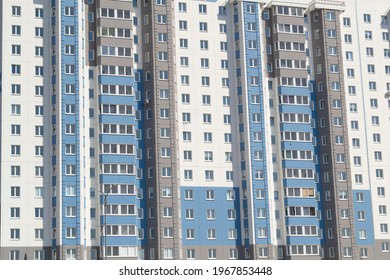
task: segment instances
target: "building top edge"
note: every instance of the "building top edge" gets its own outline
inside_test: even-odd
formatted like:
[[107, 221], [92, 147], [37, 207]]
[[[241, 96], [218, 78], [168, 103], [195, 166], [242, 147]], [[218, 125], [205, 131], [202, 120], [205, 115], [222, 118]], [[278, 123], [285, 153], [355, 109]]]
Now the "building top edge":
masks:
[[314, 10], [321, 9], [329, 9], [336, 10], [345, 11], [345, 2], [343, 1], [337, 1], [331, 0], [333, 1], [327, 0], [315, 0], [311, 2], [310, 1], [309, 6], [307, 12], [310, 12]]

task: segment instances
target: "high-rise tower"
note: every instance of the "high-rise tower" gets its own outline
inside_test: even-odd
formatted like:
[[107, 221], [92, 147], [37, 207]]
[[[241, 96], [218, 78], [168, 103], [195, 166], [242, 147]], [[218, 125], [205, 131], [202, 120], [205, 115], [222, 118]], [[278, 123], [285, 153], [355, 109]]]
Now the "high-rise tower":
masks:
[[0, 126], [0, 259], [372, 259], [389, 259], [389, 157], [390, 151], [385, 144], [388, 134], [390, 79], [389, 2], [378, 0], [374, 6], [362, 0], [328, 1], [198, 0], [60, 0], [5, 0], [0, 2], [0, 59], [1, 63]]

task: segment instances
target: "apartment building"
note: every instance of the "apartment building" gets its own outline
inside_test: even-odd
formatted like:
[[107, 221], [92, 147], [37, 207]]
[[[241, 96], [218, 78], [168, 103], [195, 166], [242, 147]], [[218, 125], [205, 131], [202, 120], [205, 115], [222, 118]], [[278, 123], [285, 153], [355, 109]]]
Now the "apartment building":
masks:
[[375, 7], [362, 0], [241, 1], [97, 0], [39, 0], [35, 1], [5, 0], [0, 3], [1, 118], [0, 189], [0, 259], [76, 259], [80, 260], [111, 259], [295, 259], [389, 259], [389, 193], [390, 151], [385, 142], [390, 136], [386, 128], [390, 115], [390, 4], [384, 0], [376, 1]]

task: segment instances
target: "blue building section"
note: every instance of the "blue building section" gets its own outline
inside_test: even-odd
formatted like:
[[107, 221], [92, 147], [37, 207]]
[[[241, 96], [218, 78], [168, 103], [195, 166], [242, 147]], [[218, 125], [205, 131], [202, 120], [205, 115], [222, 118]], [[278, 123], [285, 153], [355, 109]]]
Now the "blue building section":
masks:
[[[370, 190], [361, 190], [356, 189], [352, 190], [353, 202], [353, 217], [355, 225], [355, 240], [357, 245], [370, 245], [374, 246], [375, 244], [374, 228], [372, 211], [371, 192]], [[361, 199], [357, 200], [358, 195]], [[365, 234], [360, 233], [364, 231]]]
[[[316, 175], [319, 170], [319, 165], [315, 163], [316, 152], [316, 148], [311, 140], [307, 141], [286, 141], [286, 139], [280, 143], [283, 156], [282, 164], [283, 172], [283, 186], [285, 190], [285, 195], [284, 202], [286, 210], [286, 227], [295, 226], [316, 226], [316, 232], [310, 230], [310, 234], [304, 233], [299, 235], [289, 231], [287, 238], [287, 244], [292, 245], [320, 245], [321, 241], [318, 234], [322, 227], [318, 218], [318, 195], [320, 188]], [[280, 101], [279, 110], [281, 117], [280, 129], [281, 133], [288, 132], [301, 132], [310, 133], [311, 138], [316, 135], [313, 117], [315, 113], [311, 107], [314, 99], [314, 95], [309, 88], [287, 87], [283, 86], [278, 88], [278, 93]], [[294, 118], [282, 116], [283, 114], [293, 114]], [[287, 100], [299, 100], [301, 102], [291, 102]]]
[[[135, 83], [133, 76], [99, 75], [98, 80], [99, 86], [131, 86], [131, 94], [106, 94], [100, 93], [98, 100], [100, 110], [99, 121], [100, 130], [99, 141], [100, 146], [110, 146], [109, 151], [103, 150], [99, 157], [99, 163], [101, 167], [100, 178], [100, 184], [104, 186], [103, 191], [100, 196], [100, 202], [103, 208], [107, 207], [107, 215], [102, 214], [100, 217], [100, 223], [106, 226], [108, 235], [101, 239], [101, 246], [113, 247], [140, 246], [139, 231], [144, 227], [139, 216], [138, 216], [140, 209], [144, 207], [141, 202], [143, 195], [139, 195], [139, 192], [144, 192], [142, 180], [138, 173], [142, 166], [142, 141], [136, 138], [136, 131], [142, 127], [140, 120], [136, 119], [137, 111], [142, 109], [140, 100], [136, 99], [136, 93], [143, 89], [141, 83]], [[116, 234], [110, 231], [111, 228], [122, 228], [129, 226], [136, 229], [125, 233], [121, 232]], [[120, 191], [114, 193], [112, 190], [119, 184]], [[123, 150], [119, 147], [126, 145]], [[126, 110], [119, 110], [125, 106]], [[135, 191], [129, 192], [129, 188]]]
[[[80, 63], [79, 59], [81, 50], [79, 48], [79, 23], [78, 18], [80, 13], [77, 1], [64, 0], [60, 2], [61, 18], [61, 36], [59, 42], [61, 50], [57, 57], [53, 57], [52, 62], [61, 61], [61, 87], [60, 92], [61, 112], [59, 113], [61, 120], [61, 129], [56, 135], [60, 134], [61, 141], [59, 141], [62, 157], [62, 162], [55, 163], [60, 166], [62, 177], [61, 184], [62, 200], [61, 210], [62, 220], [62, 245], [81, 245], [85, 243], [81, 239], [81, 232], [85, 229], [85, 225], [81, 218], [81, 214], [85, 206], [84, 199], [81, 195], [81, 188], [85, 187], [80, 184], [81, 180], [82, 157], [81, 152], [83, 143], [80, 139], [83, 122], [80, 113], [81, 100], [80, 93], [84, 91], [79, 88], [80, 80], [79, 67], [80, 69]], [[75, 51], [74, 55], [65, 55], [65, 45], [70, 45], [74, 46]], [[75, 10], [73, 15], [65, 16], [65, 7], [71, 7]], [[66, 194], [66, 189], [70, 187], [75, 189], [74, 195], [70, 196]], [[69, 207], [75, 207], [76, 215], [70, 215], [67, 212]], [[72, 114], [66, 113], [68, 107], [72, 107]], [[55, 4], [53, 0], [52, 5]]]
[[[181, 210], [182, 232], [182, 242], [183, 246], [230, 246], [235, 247], [241, 245], [241, 230], [240, 205], [239, 188], [235, 187], [197, 187], [181, 187]], [[189, 199], [186, 195], [187, 190], [193, 195]]]
[[[266, 132], [265, 125], [265, 117], [264, 113], [265, 109], [263, 86], [262, 65], [261, 67], [262, 56], [260, 32], [261, 28], [261, 12], [258, 5], [251, 2], [243, 2], [243, 18], [242, 20], [244, 28], [245, 51], [241, 51], [245, 53], [246, 70], [247, 98], [247, 116], [249, 120], [247, 130], [248, 128], [250, 136], [249, 147], [241, 146], [242, 151], [246, 149], [250, 150], [250, 156], [246, 162], [242, 162], [241, 167], [244, 171], [249, 165], [252, 172], [252, 181], [248, 183], [251, 185], [252, 197], [256, 198], [258, 193], [264, 193], [263, 199], [253, 199], [252, 204], [254, 214], [255, 212], [253, 223], [255, 232], [262, 230], [266, 230], [265, 234], [256, 234], [256, 244], [263, 245], [271, 244], [269, 201], [269, 196], [268, 175], [266, 164], [267, 157], [266, 148], [266, 140], [271, 136]], [[252, 32], [247, 29], [248, 24], [255, 24], [256, 28]], [[250, 67], [251, 61], [257, 60], [258, 67]], [[245, 179], [242, 183], [243, 188], [247, 186], [248, 182]], [[237, 89], [238, 94], [242, 93], [242, 88]], [[246, 246], [250, 245], [249, 239], [246, 239]], [[253, 47], [252, 42], [256, 42], [257, 48]], [[245, 224], [244, 227], [249, 229], [249, 224]], [[259, 158], [255, 153], [262, 154]], [[242, 111], [241, 105], [237, 110]], [[249, 5], [254, 8], [248, 9]], [[253, 11], [248, 14], [248, 10]], [[244, 221], [248, 223], [248, 219]]]
[[[143, 176], [140, 178], [138, 178], [138, 212], [138, 227], [140, 232], [138, 233], [139, 237], [139, 245], [144, 246], [146, 245], [146, 238], [142, 238], [146, 234], [145, 230], [147, 227], [147, 219], [140, 217], [140, 211], [144, 211], [146, 208], [146, 199], [145, 177]], [[134, 69], [134, 75], [140, 78], [138, 80], [134, 79], [133, 85], [134, 93], [134, 106], [141, 116], [143, 116], [144, 99], [143, 101], [141, 97], [144, 97], [143, 78], [143, 69]], [[144, 143], [142, 136], [143, 135], [142, 131], [144, 124], [142, 117], [135, 122], [136, 131], [139, 131], [140, 139], [137, 139], [136, 144], [137, 150], [142, 150], [142, 158], [137, 158], [137, 168], [140, 170], [145, 170], [145, 165], [146, 151]], [[143, 194], [139, 194], [141, 192]]]

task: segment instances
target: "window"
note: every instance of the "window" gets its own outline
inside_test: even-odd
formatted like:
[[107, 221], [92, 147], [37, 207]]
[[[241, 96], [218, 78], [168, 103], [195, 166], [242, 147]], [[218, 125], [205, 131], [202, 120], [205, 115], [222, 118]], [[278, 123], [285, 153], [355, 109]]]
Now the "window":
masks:
[[380, 143], [381, 141], [381, 135], [377, 133], [374, 133], [373, 136], [373, 142], [376, 143]]
[[358, 130], [359, 129], [358, 122], [359, 121], [351, 121], [351, 129], [354, 130]]
[[383, 169], [377, 169], [375, 170], [376, 172], [376, 178], [379, 179], [383, 179], [384, 177]]
[[350, 103], [349, 106], [349, 111], [352, 113], [357, 113], [357, 103]]
[[221, 60], [221, 69], [227, 69], [228, 67], [228, 61], [226, 60]]
[[374, 153], [374, 157], [376, 161], [382, 161], [382, 152], [380, 151], [375, 151]]
[[21, 34], [21, 26], [19, 25], [12, 25], [11, 30], [11, 34], [13, 35], [20, 36]]
[[206, 170], [205, 173], [205, 179], [206, 181], [210, 181], [214, 180], [214, 171], [210, 170]]
[[226, 16], [226, 7], [222, 6], [219, 6], [219, 11], [218, 15], [224, 16], [225, 14]]
[[249, 40], [248, 43], [248, 49], [256, 49], [257, 47], [257, 41], [251, 40]]
[[207, 161], [213, 161], [213, 152], [211, 151], [205, 151], [204, 154], [204, 160]]
[[43, 229], [39, 228], [38, 229], [34, 229], [34, 238], [37, 239], [42, 240], [44, 236], [43, 231]]
[[346, 51], [346, 60], [353, 61], [353, 52], [351, 51]]
[[360, 221], [364, 221], [365, 219], [365, 212], [363, 211], [358, 211], [358, 220]]
[[76, 238], [76, 228], [74, 227], [67, 227], [66, 230], [66, 238]]
[[11, 94], [14, 95], [20, 95], [21, 91], [21, 85], [19, 84], [12, 84], [11, 87]]
[[43, 76], [43, 66], [35, 66], [35, 75], [38, 76]]
[[74, 7], [69, 6], [65, 6], [64, 9], [64, 15], [67, 16], [73, 16], [74, 14]]
[[18, 207], [11, 207], [10, 210], [10, 217], [13, 218], [20, 218], [20, 208]]
[[21, 7], [19, 6], [12, 6], [12, 16], [21, 16]]
[[355, 76], [355, 74], [354, 69], [348, 68], [347, 71], [347, 77], [352, 78], [356, 77]]
[[259, 77], [255, 76], [251, 76], [250, 79], [250, 86], [258, 86], [259, 84]]
[[193, 171], [191, 170], [184, 170], [184, 180], [192, 180], [193, 178]]
[[216, 230], [214, 229], [208, 229], [207, 232], [207, 239], [216, 239]]
[[206, 22], [200, 22], [199, 25], [199, 31], [202, 32], [207, 32], [208, 30], [208, 26]]
[[202, 14], [206, 14], [207, 12], [207, 6], [204, 4], [199, 4], [199, 13]]
[[236, 210], [234, 209], [228, 209], [228, 216], [227, 214], [228, 220], [236, 220]]
[[371, 23], [371, 15], [369, 14], [364, 14], [363, 17], [365, 23]]
[[350, 18], [346, 17], [344, 17], [343, 20], [343, 25], [346, 27], [350, 27], [351, 26], [351, 22]]
[[188, 190], [188, 189], [184, 191], [185, 196], [184, 194], [186, 200], [193, 200], [194, 196], [194, 194], [193, 190]]
[[11, 155], [14, 156], [20, 156], [21, 152], [21, 146], [19, 145], [11, 145]]
[[35, 30], [35, 37], [43, 37], [44, 33], [43, 35], [43, 28], [41, 27], [36, 27]]
[[75, 74], [75, 65], [73, 64], [65, 64], [65, 74]]
[[194, 219], [194, 210], [192, 209], [185, 209], [185, 218], [188, 219]]
[[41, 8], [35, 8], [35, 17], [38, 18], [43, 18], [43, 9]]
[[338, 73], [339, 71], [339, 65], [337, 64], [330, 64], [330, 72], [333, 73]]
[[214, 200], [214, 190], [206, 190], [206, 200]]
[[67, 35], [74, 35], [75, 31], [75, 27], [74, 26], [66, 25], [64, 27], [64, 34]]
[[11, 115], [20, 115], [21, 113], [21, 105], [19, 104], [11, 104]]
[[164, 187], [162, 190], [162, 197], [171, 197], [172, 195], [172, 188], [168, 187]]
[[232, 181], [233, 179], [234, 174], [233, 171], [226, 171], [225, 176], [226, 181]]
[[256, 31], [256, 22], [248, 22], [247, 25], [247, 30], [250, 31]]
[[187, 229], [186, 232], [186, 239], [194, 239], [195, 237], [195, 230], [193, 229]]
[[210, 77], [208, 76], [202, 76], [201, 79], [201, 85], [204, 86], [210, 86]]
[[357, 166], [361, 166], [361, 157], [359, 156], [354, 156], [353, 159], [354, 165]]
[[164, 207], [163, 210], [163, 217], [166, 218], [171, 218], [173, 213], [172, 207]]
[[206, 219], [209, 220], [214, 220], [215, 218], [215, 209], [207, 209], [206, 212]]
[[200, 49], [203, 50], [208, 50], [208, 41], [206, 40], [200, 40]]
[[11, 47], [11, 51], [12, 55], [20, 55], [21, 53], [21, 45], [12, 45]]
[[220, 42], [220, 50], [223, 51], [227, 51], [228, 50], [228, 46], [227, 42]]
[[390, 33], [388, 32], [384, 32], [383, 31], [382, 36], [383, 41], [389, 41], [390, 36], [389, 35]]
[[157, 16], [157, 23], [162, 24], [166, 24], [167, 22], [167, 15], [159, 14]]
[[20, 133], [21, 127], [20, 129], [20, 124], [11, 124], [11, 135], [20, 135], [21, 131]]
[[334, 91], [340, 91], [340, 82], [331, 82], [331, 89]]
[[43, 218], [43, 208], [40, 208], [38, 207], [34, 209], [34, 217], [37, 218]]
[[75, 124], [66, 124], [65, 127], [65, 134], [75, 134], [76, 126]]
[[386, 233], [387, 235], [388, 231], [388, 224], [384, 223], [381, 223], [380, 226], [380, 233]]
[[[212, 121], [211, 114], [203, 114], [203, 123], [210, 124], [211, 124], [211, 119]], [[205, 103], [202, 104], [209, 105], [210, 105], [210, 103], [206, 103], [204, 102], [206, 101], [210, 101], [207, 97], [206, 100], [202, 101]], [[208, 97], [210, 97], [209, 95]]]
[[76, 175], [76, 166], [74, 165], [66, 165], [65, 167], [66, 167], [65, 169], [66, 173], [64, 174], [69, 175]]
[[373, 116], [371, 117], [372, 121], [372, 125], [379, 125], [379, 116]]
[[348, 34], [346, 34], [345, 33], [344, 38], [345, 43], [351, 44], [352, 42], [352, 35]]
[[369, 74], [375, 74], [375, 65], [369, 64], [367, 66], [367, 70]]
[[348, 91], [349, 95], [356, 95], [356, 87], [354, 86], [348, 86]]
[[21, 65], [16, 64], [12, 64], [11, 67], [11, 73], [14, 75], [20, 75], [21, 73]]
[[68, 196], [75, 196], [76, 194], [76, 186], [74, 185], [66, 185], [65, 188], [65, 195]]
[[368, 40], [372, 40], [373, 39], [372, 35], [372, 31], [365, 31], [364, 35], [365, 33], [365, 39]]
[[180, 20], [179, 23], [179, 29], [182, 30], [187, 30], [187, 21], [183, 20]]
[[189, 76], [187, 75], [181, 75], [181, 85], [189, 85]]
[[389, 242], [382, 242], [381, 245], [382, 252], [389, 252]]
[[44, 167], [42, 166], [36, 166], [35, 169], [35, 176], [38, 177], [43, 177], [44, 173]]
[[370, 99], [370, 107], [373, 109], [377, 109], [378, 107], [378, 100], [376, 99]]
[[161, 170], [161, 176], [164, 177], [171, 177], [171, 168], [169, 167], [162, 167]]
[[370, 57], [373, 57], [374, 55], [374, 49], [370, 47], [367, 47], [366, 50], [366, 55]]
[[235, 191], [233, 190], [227, 190], [226, 193], [226, 199], [229, 200], [234, 200], [235, 198]]
[[212, 133], [210, 132], [204, 132], [204, 142], [212, 142]]
[[16, 229], [12, 228], [10, 230], [10, 239], [13, 240], [19, 240], [20, 238], [20, 229]]
[[390, 49], [384, 49], [384, 58], [390, 58]]
[[188, 48], [188, 39], [182, 38], [179, 40], [180, 46], [180, 48]]
[[327, 30], [328, 38], [336, 38], [336, 30], [334, 29], [329, 29]]
[[387, 210], [386, 205], [379, 205], [379, 215], [387, 215]]
[[159, 73], [159, 80], [168, 80], [168, 71], [166, 70], [160, 70]]
[[191, 141], [191, 132], [189, 131], [183, 131], [183, 141]]
[[201, 58], [201, 68], [209, 68], [209, 59], [205, 58]]
[[356, 194], [356, 201], [359, 202], [364, 202], [364, 194], [360, 192], [359, 192], [357, 193]]
[[360, 148], [360, 139], [358, 138], [352, 138], [352, 144], [353, 148]]
[[187, 12], [187, 3], [179, 2], [178, 4], [179, 8], [179, 12]]

